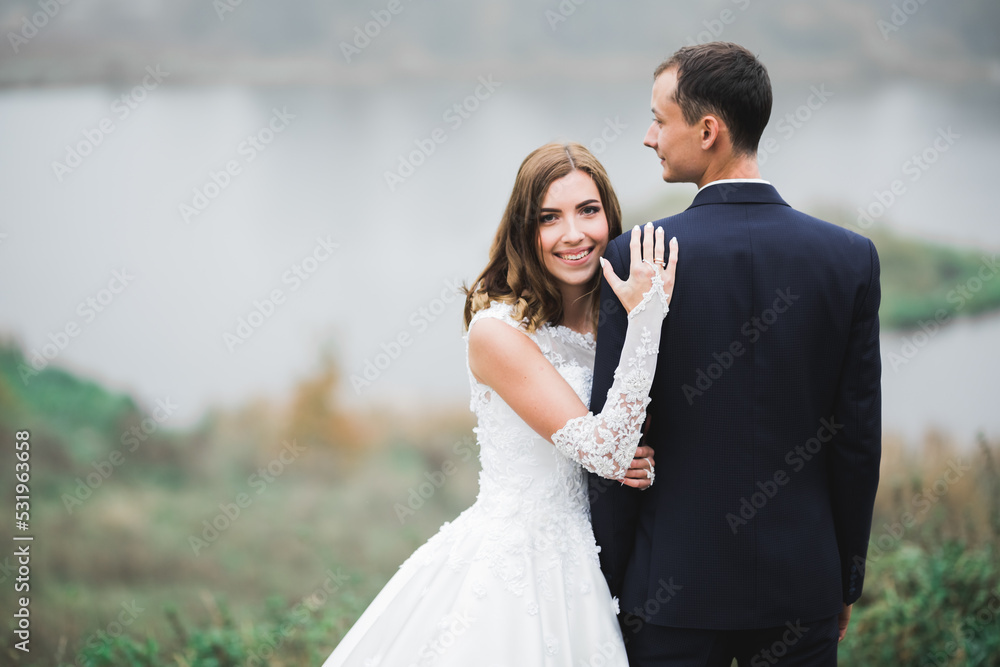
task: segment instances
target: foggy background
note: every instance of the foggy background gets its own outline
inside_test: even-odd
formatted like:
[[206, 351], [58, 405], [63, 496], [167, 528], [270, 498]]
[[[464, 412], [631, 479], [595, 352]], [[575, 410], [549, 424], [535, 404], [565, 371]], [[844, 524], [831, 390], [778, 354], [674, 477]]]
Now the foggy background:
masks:
[[[873, 531], [873, 567], [843, 650], [857, 664], [899, 664], [897, 656], [939, 653], [1000, 583], [1000, 475], [994, 462], [1000, 423], [1000, 242], [995, 183], [1000, 142], [1000, 4], [990, 0], [611, 2], [607, 0], [439, 1], [195, 0], [3, 0], [0, 20], [0, 437], [32, 431], [33, 650], [30, 656], [13, 649], [13, 569], [0, 557], [0, 613], [8, 621], [0, 656], [27, 665], [179, 664], [129, 658], [116, 619], [130, 600], [145, 609], [124, 636], [153, 637], [192, 665], [318, 664], [410, 552], [475, 498], [477, 471], [459, 288], [480, 273], [520, 163], [530, 151], [551, 140], [582, 142], [605, 164], [622, 204], [626, 227], [678, 212], [694, 197], [694, 185], [664, 185], [656, 156], [645, 146], [653, 69], [680, 46], [719, 39], [738, 42], [760, 56], [774, 83], [774, 107], [759, 156], [761, 171], [790, 205], [874, 237], [883, 259], [883, 474]], [[999, 664], [1000, 632], [964, 628], [963, 649], [934, 664]], [[213, 537], [223, 507], [241, 492], [255, 500]], [[280, 614], [306, 604], [311, 614], [279, 634]], [[2, 459], [1, 498], [13, 498], [10, 457]], [[958, 460], [975, 471], [937, 492]], [[899, 533], [900, 519], [929, 497], [928, 511]], [[445, 468], [459, 471], [439, 488], [425, 483]], [[947, 324], [932, 324], [936, 307], [948, 309]], [[291, 441], [307, 449], [286, 462]], [[270, 662], [250, 663], [267, 646]]]

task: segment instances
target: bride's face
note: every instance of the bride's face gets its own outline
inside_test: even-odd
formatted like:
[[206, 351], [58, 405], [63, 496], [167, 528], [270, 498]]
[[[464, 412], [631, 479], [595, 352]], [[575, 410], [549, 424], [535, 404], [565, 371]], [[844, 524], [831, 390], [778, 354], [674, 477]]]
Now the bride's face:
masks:
[[600, 268], [599, 259], [603, 254], [609, 240], [608, 222], [597, 186], [590, 175], [580, 170], [575, 170], [567, 175], [552, 182], [542, 204], [539, 221], [539, 245], [544, 266], [560, 286], [587, 284]]

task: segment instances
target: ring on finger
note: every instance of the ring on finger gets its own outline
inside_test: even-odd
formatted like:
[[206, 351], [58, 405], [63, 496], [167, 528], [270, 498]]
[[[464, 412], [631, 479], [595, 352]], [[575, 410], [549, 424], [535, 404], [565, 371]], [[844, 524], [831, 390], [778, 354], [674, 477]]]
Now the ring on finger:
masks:
[[644, 460], [648, 463], [649, 467], [646, 471], [647, 477], [650, 481], [650, 486], [652, 485], [655, 479], [655, 474], [654, 467], [652, 463], [649, 459], [644, 457]]

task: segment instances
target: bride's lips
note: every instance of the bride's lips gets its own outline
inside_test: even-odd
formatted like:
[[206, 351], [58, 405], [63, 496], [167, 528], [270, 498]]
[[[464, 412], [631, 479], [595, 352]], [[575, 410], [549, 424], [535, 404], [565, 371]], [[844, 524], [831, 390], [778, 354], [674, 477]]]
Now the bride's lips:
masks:
[[[573, 250], [554, 253], [559, 259], [570, 265], [579, 265], [584, 264], [593, 253], [594, 247], [587, 247]], [[583, 256], [577, 259], [567, 259], [567, 256], [577, 256], [582, 252], [586, 252]]]

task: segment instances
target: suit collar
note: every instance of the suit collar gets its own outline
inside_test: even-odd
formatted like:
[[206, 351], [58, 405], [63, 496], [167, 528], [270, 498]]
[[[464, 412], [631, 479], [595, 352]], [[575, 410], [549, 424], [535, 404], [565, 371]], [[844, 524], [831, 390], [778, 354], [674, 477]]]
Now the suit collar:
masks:
[[736, 183], [721, 183], [710, 185], [697, 193], [689, 208], [710, 204], [745, 204], [749, 203], [774, 204], [789, 206], [780, 196], [772, 185], [752, 182], [738, 182]]

